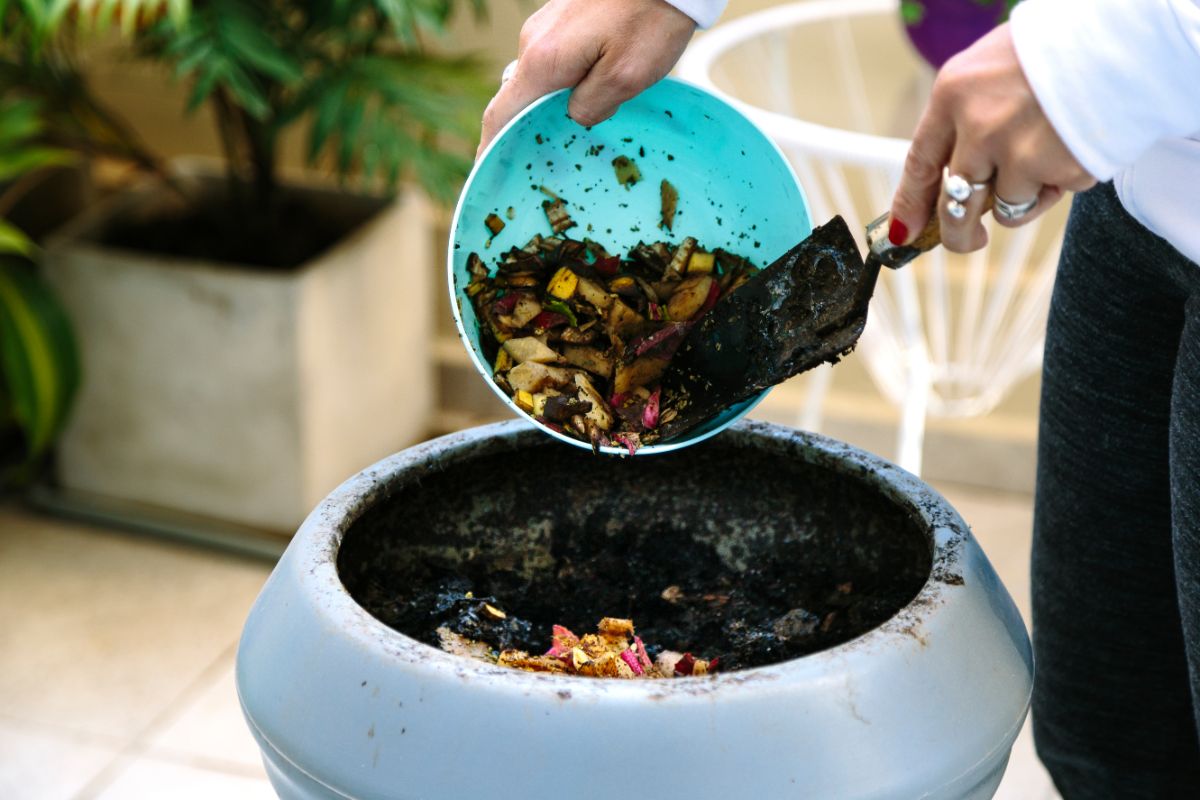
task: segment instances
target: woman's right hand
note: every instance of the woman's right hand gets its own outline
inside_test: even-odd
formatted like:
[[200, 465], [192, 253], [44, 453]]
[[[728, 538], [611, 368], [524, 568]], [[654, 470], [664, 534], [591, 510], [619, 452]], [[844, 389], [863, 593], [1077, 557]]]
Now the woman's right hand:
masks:
[[558, 89], [574, 87], [567, 109], [571, 118], [586, 127], [610, 118], [619, 106], [669, 73], [688, 43], [697, 25], [691, 18], [663, 0], [552, 0], [528, 18], [521, 31], [516, 69], [489, 104], [484, 114], [479, 153], [511, 119], [536, 99]]

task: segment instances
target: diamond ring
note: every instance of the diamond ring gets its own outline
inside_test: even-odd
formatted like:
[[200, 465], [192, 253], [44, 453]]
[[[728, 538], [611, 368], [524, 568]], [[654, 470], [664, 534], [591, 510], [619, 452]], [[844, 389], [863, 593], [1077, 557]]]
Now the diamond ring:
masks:
[[993, 199], [996, 214], [1008, 221], [1015, 221], [1024, 217], [1032, 211], [1038, 203], [1038, 198], [1036, 197], [1028, 201], [1020, 203], [1013, 203], [1002, 199], [999, 195], [995, 195]]
[[989, 185], [985, 182], [972, 182], [960, 175], [950, 173], [949, 168], [945, 167], [943, 171], [942, 187], [947, 196], [960, 203], [964, 203], [977, 191], [985, 191]]
[[950, 198], [947, 202], [946, 209], [952, 218], [961, 220], [966, 216], [966, 209], [965, 204], [976, 191], [986, 191], [988, 187], [987, 183], [970, 181], [961, 175], [951, 174], [947, 165], [943, 170], [942, 190]]

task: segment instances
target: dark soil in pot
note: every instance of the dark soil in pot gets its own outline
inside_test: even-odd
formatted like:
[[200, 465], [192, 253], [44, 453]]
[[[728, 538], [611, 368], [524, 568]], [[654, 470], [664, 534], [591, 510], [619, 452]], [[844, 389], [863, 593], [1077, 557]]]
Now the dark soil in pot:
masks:
[[[726, 436], [678, 453], [628, 459], [598, 457], [554, 442], [470, 459], [429, 473], [415, 483], [378, 500], [346, 533], [338, 557], [339, 574], [353, 597], [381, 622], [435, 647], [441, 625], [499, 648], [515, 647], [539, 654], [548, 648], [553, 623], [591, 632], [601, 617], [630, 617], [648, 646], [721, 658], [722, 671], [768, 664], [803, 656], [845, 642], [883, 623], [915, 597], [931, 571], [931, 539], [910, 512], [858, 476], [747, 447]], [[506, 611], [507, 619], [495, 620], [482, 610], [485, 602]]]

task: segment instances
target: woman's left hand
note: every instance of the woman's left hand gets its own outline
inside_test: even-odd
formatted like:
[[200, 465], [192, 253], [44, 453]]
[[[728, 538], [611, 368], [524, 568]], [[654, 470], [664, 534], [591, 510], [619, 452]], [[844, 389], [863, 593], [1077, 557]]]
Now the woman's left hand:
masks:
[[[1083, 191], [1096, 183], [1067, 149], [1042, 110], [1019, 63], [1007, 23], [999, 27], [947, 62], [935, 81], [931, 99], [917, 127], [892, 207], [889, 237], [894, 244], [908, 243], [925, 227], [935, 209], [940, 218], [942, 242], [950, 251], [967, 252], [984, 247], [988, 238], [981, 221], [987, 190], [974, 191], [962, 204], [962, 218], [952, 215], [950, 199], [943, 191], [943, 167], [973, 183], [991, 183], [990, 189], [1002, 202], [992, 211], [1000, 224], [1012, 227], [1031, 221], [1059, 200], [1065, 190]], [[1036, 205], [1019, 219], [1004, 216], [1001, 205], [1019, 206], [1036, 199]]]

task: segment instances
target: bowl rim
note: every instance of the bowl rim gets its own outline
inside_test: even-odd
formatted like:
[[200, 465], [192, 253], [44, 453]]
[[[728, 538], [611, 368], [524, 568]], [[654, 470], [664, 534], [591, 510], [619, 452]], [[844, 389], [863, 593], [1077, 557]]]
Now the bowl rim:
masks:
[[[516, 406], [513, 400], [494, 381], [490, 367], [477, 354], [468, 337], [459, 302], [455, 279], [455, 241], [467, 197], [480, 169], [505, 135], [525, 117], [543, 105], [571, 91], [569, 88], [556, 90], [537, 99], [519, 113], [502, 128], [483, 151], [478, 154], [456, 202], [448, 235], [447, 250], [447, 285], [450, 303], [458, 337], [466, 350], [472, 364], [488, 386], [517, 417], [558, 440], [583, 449], [593, 450], [592, 444], [567, 435], [542, 424]], [[761, 125], [728, 98], [705, 86], [673, 76], [666, 76], [656, 83], [677, 84], [705, 95], [739, 116], [760, 135], [775, 154], [798, 190], [803, 208], [811, 222], [812, 209], [808, 196], [793, 166], [778, 144]], [[769, 387], [742, 403], [739, 409], [720, 424], [696, 434], [666, 442], [647, 445], [637, 449], [633, 455], [652, 455], [674, 451], [703, 441], [723, 431], [743, 418], [763, 400], [773, 387]], [[615, 446], [600, 446], [595, 452], [623, 457], [630, 456], [626, 448]]]
[[740, 421], [725, 433], [758, 449], [795, 457], [871, 483], [889, 499], [905, 508], [928, 536], [931, 548], [931, 571], [917, 594], [885, 622], [843, 643], [809, 655], [772, 664], [697, 678], [678, 678], [667, 681], [624, 681], [518, 671], [450, 654], [387, 626], [355, 601], [341, 581], [337, 564], [342, 538], [368, 508], [399, 489], [437, 470], [482, 455], [548, 444], [536, 428], [522, 420], [508, 420], [442, 436], [383, 459], [344, 482], [316, 507], [299, 529], [285, 558], [294, 558], [295, 573], [320, 601], [319, 613], [365, 648], [384, 652], [393, 663], [431, 674], [453, 674], [464, 680], [479, 679], [498, 691], [556, 693], [568, 688], [575, 697], [620, 697], [679, 701], [783, 679], [819, 680], [861, 651], [896, 645], [914, 651], [927, 646], [914, 632], [943, 605], [945, 592], [962, 589], [962, 575], [969, 567], [971, 535], [967, 524], [945, 498], [916, 476], [874, 454], [822, 435], [757, 421]]

